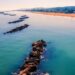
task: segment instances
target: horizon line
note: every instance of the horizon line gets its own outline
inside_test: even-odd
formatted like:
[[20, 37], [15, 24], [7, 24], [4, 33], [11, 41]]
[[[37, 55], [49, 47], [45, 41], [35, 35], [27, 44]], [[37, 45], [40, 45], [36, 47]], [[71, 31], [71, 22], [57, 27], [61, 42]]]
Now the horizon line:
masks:
[[14, 11], [18, 10], [27, 9], [39, 8], [52, 8], [63, 7], [75, 7], [73, 6], [68, 5], [66, 6], [58, 6], [46, 7], [34, 7], [22, 8], [11, 9], [5, 10], [0, 10], [1, 11]]

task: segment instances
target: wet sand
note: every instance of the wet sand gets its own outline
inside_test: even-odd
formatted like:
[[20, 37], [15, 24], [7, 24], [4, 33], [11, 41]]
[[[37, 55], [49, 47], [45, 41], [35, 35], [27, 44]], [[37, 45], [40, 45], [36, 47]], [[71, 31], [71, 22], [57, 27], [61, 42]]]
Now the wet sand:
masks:
[[75, 13], [71, 14], [67, 13], [69, 14], [65, 13], [60, 13], [48, 12], [34, 12], [34, 13], [47, 15], [58, 16], [63, 16], [70, 17], [74, 17], [75, 19]]

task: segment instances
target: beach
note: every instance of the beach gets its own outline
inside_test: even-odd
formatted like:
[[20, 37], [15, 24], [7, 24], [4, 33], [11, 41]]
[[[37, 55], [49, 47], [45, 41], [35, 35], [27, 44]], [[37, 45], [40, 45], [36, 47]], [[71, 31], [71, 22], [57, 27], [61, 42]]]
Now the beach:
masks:
[[68, 13], [61, 13], [49, 12], [36, 12], [34, 13], [41, 14], [48, 15], [57, 16], [61, 16], [70, 17], [74, 17], [75, 19], [75, 13], [72, 14]]

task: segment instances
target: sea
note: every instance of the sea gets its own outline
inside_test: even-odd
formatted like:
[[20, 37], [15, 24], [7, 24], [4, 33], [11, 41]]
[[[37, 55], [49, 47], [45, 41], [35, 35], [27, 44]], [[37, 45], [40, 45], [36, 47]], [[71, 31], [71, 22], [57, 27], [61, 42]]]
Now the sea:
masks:
[[[0, 75], [12, 75], [12, 73], [17, 71], [23, 63], [24, 59], [27, 57], [31, 50], [31, 44], [36, 41], [42, 39], [46, 41], [47, 43], [47, 49], [44, 54], [44, 58], [41, 62], [39, 66], [39, 70], [42, 72], [47, 72], [51, 74], [52, 75], [75, 75], [75, 18], [73, 17], [59, 16], [47, 15], [41, 14], [37, 14], [32, 12], [16, 11], [10, 11], [6, 13], [15, 14], [17, 15], [13, 16], [8, 15], [0, 14]], [[25, 25], [23, 24], [28, 24], [29, 26], [29, 27], [20, 31], [14, 33], [10, 33], [5, 35], [2, 33], [4, 33], [13, 29], [20, 26]], [[16, 20], [22, 16], [24, 15], [26, 15], [30, 18], [24, 20], [23, 22], [16, 23], [12, 24], [8, 24], [8, 22], [10, 22]]]

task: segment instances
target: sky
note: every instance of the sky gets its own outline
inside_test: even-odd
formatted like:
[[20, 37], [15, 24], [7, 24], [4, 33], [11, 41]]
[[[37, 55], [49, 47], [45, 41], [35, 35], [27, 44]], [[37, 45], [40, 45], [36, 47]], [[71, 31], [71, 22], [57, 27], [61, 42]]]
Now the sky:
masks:
[[0, 10], [13, 10], [23, 8], [30, 8], [43, 7], [57, 7], [70, 6], [75, 6], [75, 0], [0, 0]]

